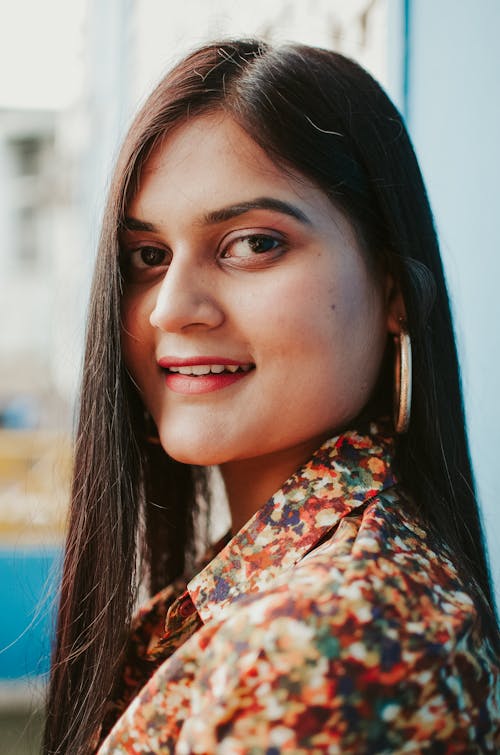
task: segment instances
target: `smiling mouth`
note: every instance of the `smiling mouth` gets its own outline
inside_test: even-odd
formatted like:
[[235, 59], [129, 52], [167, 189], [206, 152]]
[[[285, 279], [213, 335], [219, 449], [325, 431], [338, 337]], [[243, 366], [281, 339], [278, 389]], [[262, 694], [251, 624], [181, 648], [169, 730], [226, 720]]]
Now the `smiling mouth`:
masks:
[[225, 374], [229, 375], [237, 373], [247, 373], [256, 368], [254, 364], [247, 364], [236, 365], [232, 364], [206, 364], [183, 366], [171, 366], [162, 368], [166, 374], [177, 374], [186, 376], [197, 377], [211, 375], [218, 375]]
[[245, 379], [256, 368], [254, 363], [226, 364], [219, 362], [200, 364], [159, 364], [164, 374], [167, 387], [174, 393], [192, 397], [204, 394], [209, 394], [229, 387]]

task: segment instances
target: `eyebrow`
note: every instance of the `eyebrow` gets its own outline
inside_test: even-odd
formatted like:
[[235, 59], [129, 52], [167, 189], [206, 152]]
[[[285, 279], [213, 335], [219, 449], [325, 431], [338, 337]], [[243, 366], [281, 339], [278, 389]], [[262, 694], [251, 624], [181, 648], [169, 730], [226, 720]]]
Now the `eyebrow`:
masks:
[[[208, 225], [221, 223], [254, 210], [262, 209], [276, 212], [287, 215], [308, 226], [312, 225], [311, 221], [303, 211], [290, 203], [270, 197], [260, 197], [253, 200], [239, 203], [215, 210], [209, 212], [203, 215], [202, 223]], [[154, 224], [131, 217], [126, 217], [123, 222], [123, 230], [128, 231], [134, 231], [155, 232], [158, 230]]]
[[239, 203], [207, 213], [204, 217], [204, 221], [208, 224], [220, 223], [246, 213], [253, 210], [260, 209], [275, 211], [289, 216], [306, 225], [311, 225], [309, 218], [299, 209], [290, 203], [270, 197], [260, 197], [253, 200]]
[[154, 224], [147, 222], [128, 216], [123, 219], [121, 223], [121, 231], [136, 231], [155, 232], [158, 230]]

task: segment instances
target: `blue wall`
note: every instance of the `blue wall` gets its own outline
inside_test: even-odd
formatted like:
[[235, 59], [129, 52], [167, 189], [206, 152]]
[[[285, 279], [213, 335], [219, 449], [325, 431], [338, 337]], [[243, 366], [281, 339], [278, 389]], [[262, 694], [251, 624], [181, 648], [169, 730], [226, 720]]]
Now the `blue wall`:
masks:
[[49, 667], [51, 631], [53, 626], [54, 607], [53, 603], [58, 577], [59, 549], [30, 549], [0, 549], [0, 602], [1, 610], [0, 633], [0, 681], [31, 677], [46, 673]]

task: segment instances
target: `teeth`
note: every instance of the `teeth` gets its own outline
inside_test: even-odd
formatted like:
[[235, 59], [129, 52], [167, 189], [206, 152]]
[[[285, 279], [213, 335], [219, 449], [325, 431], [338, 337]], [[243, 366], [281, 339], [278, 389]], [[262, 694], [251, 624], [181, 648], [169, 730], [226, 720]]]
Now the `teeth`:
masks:
[[213, 365], [195, 365], [179, 367], [170, 366], [169, 371], [172, 373], [178, 373], [184, 375], [190, 375], [197, 376], [206, 375], [210, 373], [219, 374], [225, 371], [230, 373], [234, 373], [240, 370], [247, 373], [251, 368], [251, 364], [241, 365], [229, 365], [215, 364]]

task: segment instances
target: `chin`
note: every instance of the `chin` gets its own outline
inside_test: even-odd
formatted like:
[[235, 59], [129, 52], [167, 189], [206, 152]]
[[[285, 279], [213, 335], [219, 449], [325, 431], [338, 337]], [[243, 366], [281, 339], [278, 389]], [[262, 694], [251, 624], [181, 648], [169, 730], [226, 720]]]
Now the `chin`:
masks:
[[212, 443], [206, 442], [200, 443], [195, 440], [183, 442], [177, 437], [173, 442], [170, 438], [166, 439], [160, 435], [160, 441], [164, 450], [170, 457], [176, 461], [186, 464], [198, 466], [214, 466], [228, 460], [224, 454]]

